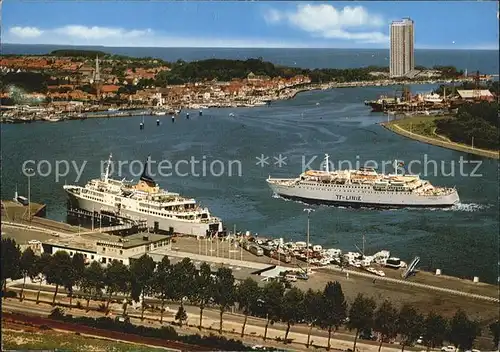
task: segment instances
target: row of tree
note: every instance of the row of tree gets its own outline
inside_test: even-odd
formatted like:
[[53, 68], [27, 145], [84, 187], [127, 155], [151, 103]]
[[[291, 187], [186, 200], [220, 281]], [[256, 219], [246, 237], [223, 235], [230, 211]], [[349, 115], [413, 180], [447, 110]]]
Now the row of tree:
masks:
[[[266, 318], [264, 337], [266, 340], [269, 325], [278, 322], [286, 323], [285, 341], [287, 341], [291, 326], [300, 323], [309, 324], [308, 346], [313, 326], [328, 330], [328, 349], [332, 335], [342, 326], [355, 331], [354, 350], [359, 333], [372, 329], [379, 334], [380, 349], [383, 343], [400, 336], [402, 347], [413, 345], [420, 336], [428, 348], [440, 347], [446, 339], [461, 349], [470, 349], [480, 330], [478, 322], [470, 320], [460, 309], [450, 321], [432, 312], [425, 317], [408, 304], [398, 309], [387, 300], [378, 307], [373, 299], [359, 294], [349, 306], [339, 282], [329, 282], [322, 291], [309, 290], [304, 292], [294, 286], [287, 290], [281, 282], [273, 281], [261, 287], [251, 277], [236, 285], [231, 269], [219, 268], [214, 274], [208, 264], [203, 263], [198, 270], [188, 257], [172, 265], [166, 256], [157, 264], [147, 254], [132, 262], [129, 267], [116, 260], [104, 268], [97, 261], [86, 266], [82, 255], [77, 253], [70, 257], [67, 252], [59, 251], [52, 255], [36, 256], [29, 247], [21, 254], [14, 240], [2, 239], [2, 283], [5, 287], [7, 278], [40, 278], [40, 286], [37, 296], [39, 300], [42, 278], [49, 284], [56, 285], [52, 303], [56, 305], [56, 297], [60, 287], [64, 287], [69, 296], [71, 307], [75, 286], [87, 298], [87, 310], [91, 299], [106, 299], [106, 311], [113, 296], [119, 294], [127, 298], [123, 306], [123, 314], [127, 311], [128, 299], [142, 302], [141, 320], [147, 304], [140, 297], [155, 297], [161, 304], [160, 322], [163, 322], [164, 305], [166, 301], [180, 302], [180, 308], [176, 318], [181, 326], [186, 319], [184, 305], [187, 301], [200, 307], [199, 326], [201, 330], [204, 310], [208, 307], [218, 307], [220, 315], [219, 333], [222, 333], [224, 313], [235, 305], [245, 316], [240, 336], [244, 335], [248, 315]], [[491, 328], [498, 340], [498, 325]], [[22, 290], [19, 299], [24, 299]]]
[[499, 106], [497, 102], [482, 102], [474, 104], [466, 104], [460, 107], [455, 117], [451, 118], [436, 120], [437, 133], [442, 134], [448, 137], [453, 141], [469, 145], [473, 144], [476, 147], [496, 150], [500, 149], [500, 137], [499, 130], [500, 116], [498, 113]]
[[343, 69], [320, 68], [314, 69], [307, 69], [292, 67], [278, 66], [259, 58], [257, 59], [238, 60], [224, 59], [211, 59], [191, 62], [187, 62], [180, 60], [170, 64], [171, 70], [160, 72], [156, 78], [156, 86], [163, 86], [177, 84], [182, 84], [191, 82], [217, 80], [220, 81], [230, 81], [233, 79], [245, 79], [251, 72], [257, 76], [278, 77], [289, 78], [298, 75], [310, 76], [312, 83], [324, 83], [332, 81], [342, 82], [363, 81], [369, 81], [377, 78], [369, 73], [379, 71], [386, 71], [388, 68], [372, 66], [359, 68]]
[[[160, 72], [156, 79], [156, 86], [163, 86], [175, 84], [181, 84], [191, 82], [216, 80], [221, 81], [229, 81], [236, 78], [241, 79], [245, 78], [251, 72], [258, 76], [279, 77], [289, 78], [298, 75], [305, 75], [311, 78], [312, 83], [325, 83], [333, 81], [341, 82], [368, 81], [376, 80], [378, 78], [370, 74], [373, 72], [389, 72], [388, 67], [371, 66], [358, 68], [339, 69], [331, 68], [324, 68], [308, 69], [293, 67], [278, 66], [270, 62], [265, 61], [261, 58], [255, 59], [246, 59], [248, 60], [217, 59], [212, 59], [189, 62], [181, 60], [169, 64], [171, 70]], [[451, 66], [444, 66], [442, 67], [434, 67], [434, 69], [440, 70], [445, 78], [456, 77], [460, 75], [462, 71], [457, 71], [455, 67]]]

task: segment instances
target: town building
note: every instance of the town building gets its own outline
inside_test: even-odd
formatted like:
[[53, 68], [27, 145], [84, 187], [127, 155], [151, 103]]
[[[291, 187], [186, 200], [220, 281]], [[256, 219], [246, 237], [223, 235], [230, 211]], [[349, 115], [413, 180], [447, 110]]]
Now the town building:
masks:
[[59, 251], [66, 251], [71, 257], [76, 253], [81, 253], [84, 257], [86, 263], [97, 261], [102, 264], [109, 264], [113, 260], [117, 260], [126, 265], [130, 265], [130, 258], [134, 256], [140, 256], [156, 249], [166, 247], [170, 240], [170, 236], [150, 233], [139, 233], [124, 237], [106, 234], [95, 233], [86, 235], [77, 235], [68, 239], [53, 239], [42, 242], [43, 252], [53, 254]]
[[494, 95], [488, 90], [486, 89], [478, 89], [476, 90], [457, 90], [458, 95], [461, 100], [470, 101], [475, 100], [494, 101], [495, 99]]
[[405, 18], [402, 20], [392, 22], [390, 28], [390, 77], [403, 77], [413, 71], [415, 66], [414, 55], [414, 21], [409, 18]]

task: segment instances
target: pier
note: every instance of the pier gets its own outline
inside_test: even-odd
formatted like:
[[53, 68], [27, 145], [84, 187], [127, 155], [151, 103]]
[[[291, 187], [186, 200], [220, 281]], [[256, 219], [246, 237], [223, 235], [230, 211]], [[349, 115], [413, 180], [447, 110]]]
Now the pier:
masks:
[[67, 210], [68, 220], [72, 220], [71, 222], [79, 226], [84, 225], [91, 225], [91, 231], [79, 232], [80, 234], [105, 233], [123, 235], [127, 235], [143, 231], [148, 229], [146, 219], [136, 219], [136, 220], [120, 216], [110, 212], [93, 212], [80, 209], [73, 209], [71, 208]]
[[[125, 110], [123, 111], [115, 111], [107, 113], [94, 113], [82, 114], [84, 115], [81, 117], [87, 118], [108, 118], [123, 117], [142, 116], [146, 116], [153, 115], [153, 111], [152, 110], [144, 111], [131, 111]], [[80, 117], [76, 117], [72, 118], [69, 119], [77, 119], [82, 118]]]
[[19, 220], [28, 220], [34, 216], [41, 217], [45, 217], [46, 213], [46, 205], [32, 202], [28, 205], [24, 205], [18, 202], [7, 200], [1, 202], [1, 212], [2, 222], [4, 218], [12, 221]]

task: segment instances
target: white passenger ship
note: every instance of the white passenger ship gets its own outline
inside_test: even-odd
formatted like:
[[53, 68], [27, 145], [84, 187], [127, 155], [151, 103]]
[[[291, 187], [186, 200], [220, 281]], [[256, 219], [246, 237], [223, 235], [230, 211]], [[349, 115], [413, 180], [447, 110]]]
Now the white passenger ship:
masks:
[[390, 175], [379, 174], [372, 168], [361, 168], [357, 170], [349, 170], [329, 171], [328, 155], [325, 156], [326, 170], [310, 170], [303, 173], [297, 178], [268, 178], [267, 183], [276, 194], [286, 198], [310, 202], [340, 204], [353, 206], [394, 207], [449, 207], [459, 202], [459, 196], [455, 188], [434, 187], [429, 181], [423, 180], [417, 175], [400, 175], [396, 174]]
[[122, 217], [137, 221], [147, 221], [147, 227], [184, 234], [199, 236], [213, 235], [224, 230], [220, 219], [211, 215], [207, 208], [201, 208], [194, 199], [185, 198], [176, 193], [169, 192], [161, 189], [147, 173], [147, 162], [140, 180], [136, 185], [124, 180], [114, 180], [109, 177], [109, 170], [111, 163], [111, 154], [104, 175], [99, 179], [90, 180], [84, 187], [76, 185], [65, 185], [64, 189], [69, 197], [69, 207], [94, 212], [102, 212], [113, 213], [118, 217]]

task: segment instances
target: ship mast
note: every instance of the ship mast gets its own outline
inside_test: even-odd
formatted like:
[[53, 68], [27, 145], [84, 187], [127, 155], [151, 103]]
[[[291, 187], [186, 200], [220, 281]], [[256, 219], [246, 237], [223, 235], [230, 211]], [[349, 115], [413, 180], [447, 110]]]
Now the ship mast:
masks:
[[110, 152], [110, 154], [107, 164], [105, 173], [104, 178], [104, 182], [107, 183], [108, 181], [109, 174], [109, 170], [111, 163], [112, 154]]
[[329, 155], [327, 154], [325, 154], [325, 170], [328, 174], [329, 172]]

